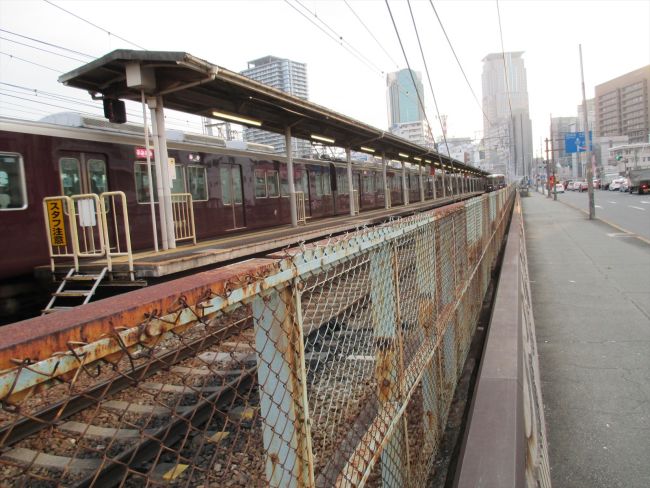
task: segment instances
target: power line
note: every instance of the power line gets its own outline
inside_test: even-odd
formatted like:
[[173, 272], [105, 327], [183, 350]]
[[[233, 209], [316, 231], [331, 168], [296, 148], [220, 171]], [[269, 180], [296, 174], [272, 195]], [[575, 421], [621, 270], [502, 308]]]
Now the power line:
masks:
[[12, 35], [26, 39], [39, 43], [52, 47], [80, 55], [90, 58], [94, 58], [94, 56], [77, 51], [47, 42], [30, 37], [23, 35], [4, 29], [0, 28], [0, 32], [4, 32]]
[[358, 54], [345, 45], [342, 41], [342, 38], [338, 39], [333, 35], [326, 31], [325, 29], [315, 22], [308, 16], [287, 0], [284, 0], [287, 4], [321, 31], [354, 56], [367, 66], [369, 68], [374, 71], [378, 71], [380, 74], [384, 74], [380, 69], [374, 66]]
[[24, 43], [1, 36], [0, 35], [0, 40], [2, 40], [10, 42], [34, 49], [51, 54], [63, 57], [78, 62], [85, 63], [86, 61], [71, 57], [64, 54], [59, 53]]
[[472, 94], [474, 99], [491, 127], [493, 125], [492, 122], [484, 110], [475, 93], [471, 85], [460, 61], [458, 57], [447, 33], [435, 7], [432, 0], [429, 0], [430, 4], [439, 23], [445, 37], [453, 54], [467, 84]]
[[367, 26], [356, 12], [352, 7], [347, 0], [344, 0], [345, 3], [351, 11], [368, 33], [375, 41], [395, 66], [399, 69], [399, 64], [395, 61], [384, 47], [377, 38]]
[[63, 74], [63, 72], [47, 66], [39, 64], [11, 54], [0, 51], [0, 53], [13, 59], [16, 59], [36, 66], [53, 71], [60, 74]]
[[[414, 85], [418, 100], [423, 113], [429, 127], [431, 127], [425, 110], [424, 105], [419, 92], [415, 79], [413, 75], [413, 71], [410, 66], [403, 43], [389, 4], [388, 0], [385, 0], [386, 5], [398, 40], [406, 63], [408, 68], [409, 74]], [[441, 165], [443, 164], [442, 159], [440, 153], [436, 151]], [[453, 170], [453, 161], [450, 156], [451, 165]], [[431, 134], [434, 141], [435, 146], [435, 138], [433, 138], [433, 134]], [[449, 147], [447, 146], [448, 155], [449, 153]]]
[[121, 40], [136, 47], [143, 50], [147, 49], [122, 37], [115, 34], [85, 19], [74, 13], [67, 10], [60, 6], [55, 4], [49, 0], [42, 0], [45, 2], [53, 6], [86, 23], [96, 28], [105, 32], [109, 35]]

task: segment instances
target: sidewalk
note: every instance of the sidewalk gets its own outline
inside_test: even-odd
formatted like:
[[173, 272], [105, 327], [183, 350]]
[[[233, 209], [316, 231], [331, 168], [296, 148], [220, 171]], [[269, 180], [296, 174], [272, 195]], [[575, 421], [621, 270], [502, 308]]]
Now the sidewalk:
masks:
[[589, 221], [583, 213], [560, 202], [555, 202], [533, 191], [529, 198], [522, 198], [532, 296], [548, 434], [553, 486], [557, 488], [629, 488], [650, 486], [650, 245], [635, 238], [622, 236], [621, 231], [598, 220]]

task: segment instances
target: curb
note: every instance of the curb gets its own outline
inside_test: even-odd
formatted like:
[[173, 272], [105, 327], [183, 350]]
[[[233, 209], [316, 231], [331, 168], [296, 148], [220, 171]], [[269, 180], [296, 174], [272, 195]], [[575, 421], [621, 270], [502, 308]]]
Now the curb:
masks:
[[[646, 244], [650, 245], [650, 240], [624, 228], [616, 224], [602, 218], [596, 216], [596, 219], [622, 232], [630, 234], [633, 237], [645, 243]], [[588, 216], [589, 212], [572, 204], [561, 200], [556, 200], [563, 204], [581, 212]], [[544, 193], [543, 198], [547, 198]]]

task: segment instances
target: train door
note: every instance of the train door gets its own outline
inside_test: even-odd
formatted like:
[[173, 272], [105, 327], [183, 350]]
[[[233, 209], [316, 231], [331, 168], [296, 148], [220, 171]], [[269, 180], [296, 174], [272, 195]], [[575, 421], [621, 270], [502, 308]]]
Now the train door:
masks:
[[66, 152], [60, 154], [59, 163], [59, 169], [61, 189], [61, 194], [67, 196], [91, 193], [99, 194], [108, 191], [108, 182], [106, 157], [102, 154], [82, 152], [83, 153], [71, 152]]
[[220, 178], [222, 198], [222, 202], [225, 212], [227, 230], [234, 230], [246, 228], [241, 166], [238, 164], [225, 163], [220, 165]]

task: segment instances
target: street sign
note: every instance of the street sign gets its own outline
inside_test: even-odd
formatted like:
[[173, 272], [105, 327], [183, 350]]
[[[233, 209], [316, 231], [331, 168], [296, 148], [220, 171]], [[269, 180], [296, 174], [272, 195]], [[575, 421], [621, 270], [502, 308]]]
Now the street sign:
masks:
[[[584, 132], [570, 132], [565, 134], [565, 153], [572, 153], [585, 152], [586, 150], [585, 136]], [[589, 136], [591, 144], [589, 150], [593, 150], [593, 136], [592, 131], [589, 131]]]

